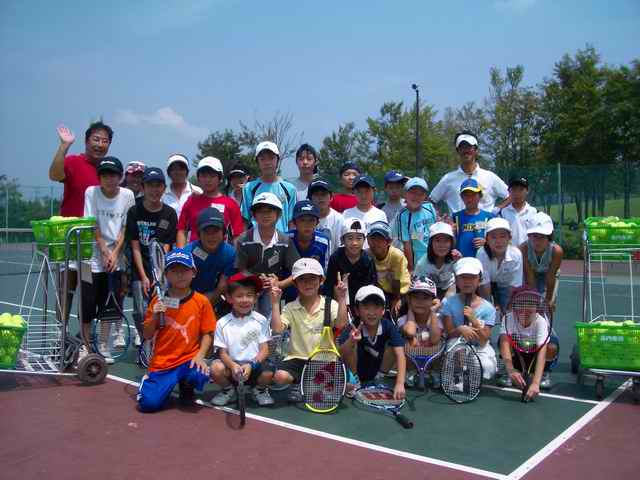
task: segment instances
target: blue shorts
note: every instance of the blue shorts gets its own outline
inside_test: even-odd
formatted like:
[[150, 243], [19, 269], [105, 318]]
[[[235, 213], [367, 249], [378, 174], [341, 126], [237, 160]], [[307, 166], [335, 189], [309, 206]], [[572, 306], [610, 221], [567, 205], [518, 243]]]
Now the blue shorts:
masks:
[[144, 376], [140, 385], [137, 397], [139, 407], [142, 412], [154, 412], [160, 410], [177, 384], [183, 381], [191, 385], [198, 391], [202, 391], [205, 385], [210, 381], [209, 376], [202, 373], [195, 368], [189, 368], [190, 360], [172, 369], [150, 372]]

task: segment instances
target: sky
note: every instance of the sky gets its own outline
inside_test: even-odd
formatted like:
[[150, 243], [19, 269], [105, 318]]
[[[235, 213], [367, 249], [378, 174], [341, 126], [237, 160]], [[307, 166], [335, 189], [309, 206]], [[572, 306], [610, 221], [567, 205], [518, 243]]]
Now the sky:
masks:
[[[593, 45], [608, 65], [627, 64], [640, 56], [640, 1], [573, 0], [391, 1], [288, 1], [266, 2], [231, 0], [114, 0], [106, 2], [1, 0], [0, 9], [0, 171], [24, 185], [49, 186], [48, 167], [58, 145], [56, 125], [68, 125], [78, 137], [70, 152], [84, 152], [84, 132], [90, 122], [102, 117], [116, 131], [110, 152], [125, 163], [134, 160], [163, 167], [169, 155], [178, 151], [194, 159], [198, 145], [211, 131], [239, 128], [239, 122], [267, 121], [278, 113], [292, 113], [295, 132], [303, 133], [303, 139], [319, 148], [323, 138], [348, 121], [363, 128], [367, 117], [375, 117], [384, 101], [415, 102], [411, 83], [420, 85], [421, 99], [442, 113], [447, 106], [458, 107], [470, 101], [481, 103], [488, 93], [490, 67], [525, 66], [525, 85], [536, 85], [553, 74], [553, 66], [563, 55]], [[297, 173], [292, 161], [282, 167], [285, 177]]]

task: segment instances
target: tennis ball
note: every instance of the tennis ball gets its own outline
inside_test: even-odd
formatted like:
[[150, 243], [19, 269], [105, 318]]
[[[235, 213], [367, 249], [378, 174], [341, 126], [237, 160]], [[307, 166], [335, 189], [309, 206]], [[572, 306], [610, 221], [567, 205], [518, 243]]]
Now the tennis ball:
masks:
[[4, 313], [0, 315], [0, 325], [9, 325], [12, 317], [13, 316], [9, 313]]
[[12, 319], [16, 326], [22, 327], [26, 326], [26, 323], [24, 319], [21, 315], [13, 315]]

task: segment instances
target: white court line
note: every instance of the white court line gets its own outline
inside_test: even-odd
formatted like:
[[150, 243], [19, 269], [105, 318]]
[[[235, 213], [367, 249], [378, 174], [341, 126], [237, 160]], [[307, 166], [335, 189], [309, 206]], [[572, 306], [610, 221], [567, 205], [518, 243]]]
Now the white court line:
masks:
[[[569, 396], [559, 395], [540, 392], [538, 396], [570, 401], [579, 402], [596, 405], [600, 403], [599, 401]], [[520, 389], [502, 387], [491, 385], [482, 385], [482, 388], [512, 392], [519, 394], [523, 393]]]
[[598, 405], [594, 407], [571, 425], [564, 431], [531, 457], [519, 467], [508, 475], [508, 480], [519, 480], [549, 456], [564, 443], [598, 415], [619, 397], [632, 382], [628, 379], [602, 401], [598, 402]]
[[[471, 474], [499, 480], [509, 480], [506, 475], [476, 468], [410, 453], [388, 448], [357, 440], [320, 431], [278, 420], [253, 414], [247, 412], [246, 416], [252, 419], [284, 428], [347, 444], [399, 457], [424, 463], [431, 464]], [[134, 386], [139, 386], [139, 383], [113, 375], [109, 374], [107, 378], [123, 383]], [[237, 413], [235, 410], [224, 407], [211, 407], [215, 409], [226, 412]]]

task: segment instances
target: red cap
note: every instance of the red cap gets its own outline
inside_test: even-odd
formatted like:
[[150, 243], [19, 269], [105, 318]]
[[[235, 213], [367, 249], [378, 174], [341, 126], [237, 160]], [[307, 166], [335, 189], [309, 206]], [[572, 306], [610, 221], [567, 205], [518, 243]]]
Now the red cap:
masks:
[[240, 272], [233, 275], [227, 279], [227, 285], [237, 282], [248, 283], [253, 283], [255, 287], [257, 294], [263, 289], [263, 284], [259, 277], [252, 274], [248, 274], [244, 272]]

